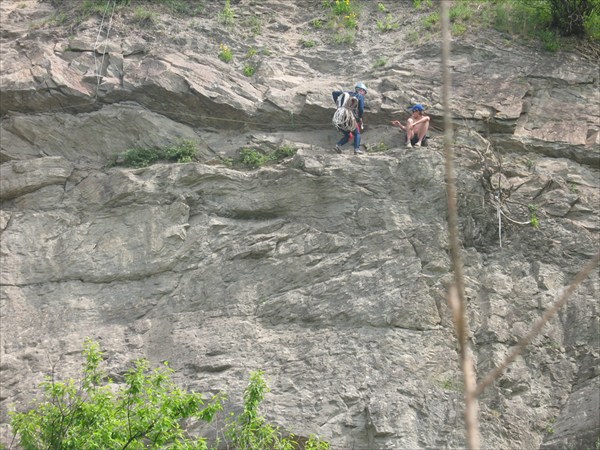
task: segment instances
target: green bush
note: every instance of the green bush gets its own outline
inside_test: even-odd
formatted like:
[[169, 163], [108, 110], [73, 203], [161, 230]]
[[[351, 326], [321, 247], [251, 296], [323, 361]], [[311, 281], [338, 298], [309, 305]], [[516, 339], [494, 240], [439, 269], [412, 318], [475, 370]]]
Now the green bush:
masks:
[[470, 4], [464, 1], [463, 1], [456, 4], [450, 8], [449, 13], [449, 19], [451, 22], [462, 21], [467, 21], [473, 16], [473, 11]]
[[[188, 140], [181, 140], [170, 146], [162, 148], [149, 148], [137, 147], [129, 149], [125, 152], [114, 157], [114, 160], [109, 162], [109, 166], [121, 165], [126, 167], [143, 168], [161, 161], [165, 162], [184, 163], [191, 162], [196, 158], [198, 151], [196, 142]], [[285, 145], [272, 151], [264, 151], [260, 149], [250, 148], [244, 148], [240, 150], [238, 158], [229, 165], [238, 166], [255, 169], [271, 162], [277, 162], [294, 155], [298, 149], [289, 145]]]
[[288, 145], [284, 145], [271, 152], [264, 152], [259, 149], [247, 148], [240, 149], [240, 156], [239, 160], [242, 166], [254, 169], [262, 166], [271, 162], [276, 162], [292, 156], [297, 152], [296, 148]]
[[262, 32], [262, 26], [263, 26], [261, 18], [255, 15], [247, 19], [245, 25], [250, 29], [251, 33], [255, 36], [260, 35]]
[[[600, 40], [600, 0], [454, 0], [449, 10], [449, 18], [453, 25], [452, 34], [457, 36], [465, 33], [470, 29], [490, 25], [501, 31], [527, 38], [539, 39], [547, 51], [557, 51], [563, 42], [561, 36], [571, 36], [588, 37], [594, 40]], [[428, 0], [413, 0], [413, 4], [416, 9], [431, 11], [423, 17], [423, 26], [429, 31], [438, 31], [440, 18], [438, 8], [432, 9], [432, 2]], [[386, 23], [380, 20], [376, 25], [381, 32], [386, 29]]]
[[354, 11], [355, 7], [354, 2], [356, 0], [324, 0], [323, 5], [326, 8], [330, 8], [335, 15], [341, 16], [350, 14]]
[[506, 0], [496, 4], [496, 10], [495, 25], [499, 30], [527, 36], [540, 37], [544, 43], [545, 47], [550, 50], [555, 50], [558, 45], [558, 40], [548, 45], [549, 31], [555, 31], [554, 35], [588, 37], [596, 40], [600, 39], [600, 0]]
[[140, 6], [135, 9], [134, 14], [133, 21], [143, 26], [150, 26], [155, 24], [157, 20], [157, 14], [153, 11], [144, 7]]
[[[151, 369], [147, 359], [137, 360], [124, 376], [124, 383], [117, 385], [108, 378], [100, 367], [104, 355], [97, 342], [86, 339], [83, 352], [84, 360], [83, 369], [79, 380], [57, 381], [54, 374], [41, 383], [42, 395], [28, 411], [11, 413], [11, 424], [16, 442], [25, 450], [53, 449], [68, 450], [93, 449], [149, 449], [206, 450], [224, 448], [218, 437], [212, 445], [202, 436], [192, 436], [185, 427], [186, 419], [196, 419], [210, 423], [223, 408], [224, 394], [219, 394], [206, 401], [201, 394], [187, 391], [177, 386], [172, 380], [173, 371], [166, 362], [159, 368]], [[268, 423], [258, 410], [269, 390], [262, 371], [252, 372], [243, 399], [243, 412], [236, 416], [232, 413], [224, 428], [217, 429], [217, 436], [227, 437], [226, 448], [245, 450], [329, 450], [330, 444], [311, 434], [303, 446], [296, 441], [294, 435]]]
[[289, 145], [285, 145], [283, 146], [278, 148], [275, 152], [275, 154], [276, 160], [280, 160], [289, 157], [293, 156], [296, 152], [297, 150], [296, 148]]
[[124, 166], [140, 168], [148, 166], [160, 161], [165, 161], [181, 163], [191, 162], [198, 152], [197, 144], [189, 140], [180, 140], [174, 145], [164, 148], [148, 148], [138, 147], [127, 150], [122, 156]]
[[251, 64], [247, 63], [246, 63], [243, 68], [242, 70], [244, 75], [247, 77], [251, 77], [255, 74], [256, 70], [256, 67]]
[[465, 25], [461, 23], [452, 23], [451, 28], [451, 34], [454, 36], [459, 36], [463, 35], [466, 31], [467, 29]]
[[341, 27], [349, 29], [354, 29], [358, 26], [359, 14], [359, 9], [356, 0], [323, 0], [323, 7], [330, 10], [331, 14], [331, 19], [330, 23], [333, 28]]
[[600, 0], [548, 0], [551, 17], [551, 26], [564, 36], [582, 36], [586, 35], [586, 21], [597, 19], [600, 15]]
[[137, 167], [135, 168], [145, 167], [155, 163], [161, 159], [162, 153], [158, 149], [152, 148], [135, 147], [127, 150], [123, 155], [123, 165], [130, 167]]
[[413, 6], [417, 9], [424, 9], [431, 8], [432, 6], [432, 0], [413, 0]]
[[226, 0], [225, 5], [223, 9], [219, 14], [218, 18], [220, 23], [228, 27], [232, 27], [235, 23], [235, 14], [230, 4], [230, 0]]
[[237, 449], [255, 449], [257, 450], [275, 448], [280, 449], [292, 450], [294, 446], [293, 436], [287, 438], [282, 436], [280, 429], [269, 424], [259, 412], [259, 407], [268, 391], [267, 385], [264, 379], [262, 371], [256, 371], [251, 374], [249, 385], [244, 392], [244, 408], [242, 413], [234, 420], [230, 420], [228, 427], [226, 429], [226, 435]]
[[598, 9], [594, 11], [584, 18], [584, 28], [586, 33], [591, 39], [595, 40], [600, 41], [600, 10], [599, 12], [600, 6]]
[[440, 22], [440, 16], [439, 12], [435, 11], [427, 15], [423, 20], [423, 21], [425, 28], [430, 30], [436, 27]]
[[30, 411], [11, 413], [11, 424], [21, 446], [26, 450], [51, 449], [72, 450], [87, 449], [154, 448], [207, 449], [205, 439], [190, 437], [181, 425], [183, 419], [194, 418], [210, 422], [218, 411], [222, 409], [223, 396], [215, 396], [206, 404], [201, 394], [186, 391], [176, 386], [171, 379], [173, 372], [167, 365], [151, 370], [146, 360], [138, 360], [125, 376], [123, 385], [118, 386], [111, 382], [100, 368], [103, 355], [98, 344], [88, 339], [84, 345], [85, 365], [79, 382], [72, 379], [62, 382], [49, 377], [42, 384], [42, 398]]
[[544, 46], [544, 49], [550, 52], [555, 52], [559, 49], [560, 45], [558, 37], [554, 31], [550, 30], [544, 30], [540, 31], [538, 35], [540, 39]]
[[165, 159], [173, 162], [182, 163], [191, 162], [197, 154], [198, 150], [196, 143], [192, 141], [188, 140], [181, 140], [174, 145], [165, 149]]
[[387, 59], [383, 57], [381, 57], [377, 59], [373, 65], [374, 68], [380, 68], [385, 67], [387, 63]]
[[240, 155], [241, 163], [245, 166], [252, 168], [257, 168], [261, 166], [266, 163], [269, 159], [268, 155], [264, 154], [257, 150], [249, 148], [244, 148], [240, 151]]
[[233, 58], [233, 54], [231, 49], [228, 45], [224, 44], [220, 44], [218, 57], [224, 62], [229, 63]]
[[387, 32], [392, 31], [398, 29], [399, 25], [397, 22], [394, 22], [393, 17], [391, 13], [387, 13], [385, 20], [377, 20], [376, 24], [377, 28], [380, 32]]
[[[298, 444], [293, 434], [285, 433], [279, 428], [268, 423], [264, 417], [260, 414], [259, 407], [269, 390], [264, 377], [264, 372], [259, 370], [251, 373], [250, 381], [244, 392], [244, 406], [243, 411], [237, 418], [232, 417], [229, 421], [225, 431], [226, 436], [236, 449], [253, 450], [275, 449], [280, 450], [293, 450], [298, 448]], [[331, 446], [325, 441], [321, 441], [316, 435], [311, 435], [305, 445], [305, 450], [328, 450]]]
[[322, 28], [323, 24], [321, 20], [319, 19], [314, 19], [312, 20], [311, 20], [310, 24], [313, 28], [318, 29]]
[[[106, 6], [106, 2], [101, 2], [94, 0], [84, 0], [81, 5], [81, 9], [84, 15], [98, 14], [102, 15], [107, 10]], [[124, 5], [128, 5], [128, 3], [121, 3]]]
[[540, 223], [537, 214], [539, 207], [538, 205], [534, 204], [530, 204], [529, 203], [528, 208], [530, 212], [530, 223], [533, 228], [538, 229], [539, 229]]

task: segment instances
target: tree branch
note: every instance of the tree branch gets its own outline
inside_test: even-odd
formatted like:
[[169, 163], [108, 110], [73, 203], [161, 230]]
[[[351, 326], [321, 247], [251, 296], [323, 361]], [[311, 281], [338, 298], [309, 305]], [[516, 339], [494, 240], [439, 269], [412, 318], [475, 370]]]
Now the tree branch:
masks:
[[452, 145], [453, 139], [453, 129], [450, 110], [450, 102], [451, 80], [449, 68], [450, 50], [449, 0], [441, 0], [442, 49], [442, 99], [444, 122], [444, 144], [449, 235], [452, 265], [454, 276], [454, 286], [451, 286], [448, 300], [453, 311], [455, 330], [458, 338], [461, 363], [463, 373], [465, 389], [465, 418], [468, 449], [480, 449], [477, 397], [475, 393], [476, 383], [472, 359], [468, 343], [469, 329], [466, 313], [466, 304], [463, 268], [460, 253], [460, 244], [458, 232], [458, 221], [456, 179], [453, 162], [454, 156]]
[[506, 368], [540, 332], [544, 326], [560, 309], [567, 301], [577, 287], [590, 273], [599, 263], [600, 259], [600, 250], [591, 261], [582, 269], [556, 302], [549, 308], [545, 312], [536, 322], [528, 334], [521, 339], [501, 364], [487, 374], [481, 382], [476, 386], [475, 395], [479, 395], [502, 374]]

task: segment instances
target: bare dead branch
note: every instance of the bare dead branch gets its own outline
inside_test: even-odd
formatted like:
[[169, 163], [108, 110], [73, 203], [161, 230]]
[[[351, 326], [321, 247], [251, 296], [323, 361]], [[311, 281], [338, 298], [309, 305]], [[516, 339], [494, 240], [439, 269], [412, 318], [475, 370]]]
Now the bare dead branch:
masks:
[[[442, 14], [442, 35], [443, 39], [442, 52], [442, 76], [443, 80], [442, 91], [442, 102], [444, 110], [444, 137], [443, 141], [444, 145], [447, 197], [449, 237], [452, 265], [458, 298], [460, 303], [461, 315], [464, 316], [465, 308], [464, 282], [463, 269], [460, 253], [460, 245], [458, 233], [458, 224], [456, 178], [453, 161], [454, 155], [452, 146], [453, 136], [453, 128], [450, 110], [450, 94], [451, 84], [449, 68], [450, 42], [448, 10], [447, 0], [440, 2]], [[459, 338], [461, 345], [466, 341], [465, 336]], [[447, 23], [443, 22], [445, 18]]]
[[442, 99], [444, 123], [444, 144], [449, 234], [451, 259], [454, 276], [454, 286], [451, 286], [448, 300], [453, 311], [455, 329], [459, 343], [459, 349], [465, 389], [465, 416], [467, 443], [469, 449], [476, 449], [480, 448], [477, 396], [475, 394], [476, 383], [472, 359], [468, 343], [469, 329], [466, 313], [466, 305], [463, 268], [460, 253], [460, 244], [458, 232], [457, 194], [456, 183], [456, 177], [453, 162], [454, 157], [453, 148], [453, 128], [450, 110], [451, 79], [449, 69], [450, 49], [449, 0], [441, 0], [442, 50]]
[[465, 424], [467, 432], [467, 440], [469, 449], [480, 449], [479, 423], [479, 406], [476, 391], [477, 380], [475, 375], [473, 358], [470, 348], [467, 348], [463, 362], [464, 385], [465, 399]]
[[529, 333], [520, 340], [499, 366], [489, 372], [477, 386], [474, 395], [478, 396], [503, 373], [506, 368], [524, 349], [540, 332], [544, 326], [560, 309], [567, 301], [578, 286], [591, 272], [599, 263], [600, 259], [600, 250], [595, 256], [577, 275], [558, 300], [549, 308], [545, 312], [535, 323]]
[[[477, 382], [476, 378], [471, 350], [465, 342], [465, 347], [464, 356], [461, 361], [461, 365], [463, 373], [465, 402], [465, 425], [467, 432], [467, 439], [469, 448], [474, 449], [480, 448], [479, 444], [480, 440], [479, 435], [479, 424], [478, 420], [479, 408], [477, 397], [475, 391]], [[460, 305], [455, 286], [450, 286], [448, 298], [448, 302], [453, 314], [453, 321], [458, 334], [458, 329], [464, 329], [466, 325], [465, 317], [460, 315]]]

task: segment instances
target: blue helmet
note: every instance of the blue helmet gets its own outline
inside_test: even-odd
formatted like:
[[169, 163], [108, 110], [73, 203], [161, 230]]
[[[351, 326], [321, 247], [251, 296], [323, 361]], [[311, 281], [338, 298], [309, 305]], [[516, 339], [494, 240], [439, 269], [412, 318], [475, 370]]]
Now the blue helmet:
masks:
[[359, 91], [357, 90], [362, 89], [367, 93], [367, 88], [365, 84], [361, 82], [358, 82], [355, 87], [355, 91]]

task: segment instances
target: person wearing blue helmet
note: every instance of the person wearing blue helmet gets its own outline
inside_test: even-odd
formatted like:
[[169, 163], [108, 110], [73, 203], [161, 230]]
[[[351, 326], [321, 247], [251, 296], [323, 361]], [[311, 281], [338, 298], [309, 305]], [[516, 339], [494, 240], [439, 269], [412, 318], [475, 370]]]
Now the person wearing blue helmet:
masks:
[[405, 126], [396, 120], [391, 122], [392, 125], [398, 127], [406, 132], [405, 146], [410, 148], [414, 145], [416, 147], [427, 146], [427, 137], [426, 135], [429, 127], [430, 117], [423, 114], [424, 108], [422, 104], [416, 104], [410, 108], [411, 116], [407, 121]]
[[338, 141], [335, 147], [335, 151], [340, 154], [342, 153], [341, 147], [347, 143], [353, 135], [354, 155], [364, 154], [362, 150], [360, 150], [361, 132], [363, 129], [362, 118], [363, 120], [365, 96], [367, 93], [367, 88], [364, 83], [360, 82], [356, 84], [354, 92], [334, 91], [332, 93], [333, 99], [339, 110], [346, 108], [350, 109], [354, 117], [354, 121], [350, 121], [352, 126], [343, 127], [337, 124], [338, 128], [343, 134], [342, 138]]

